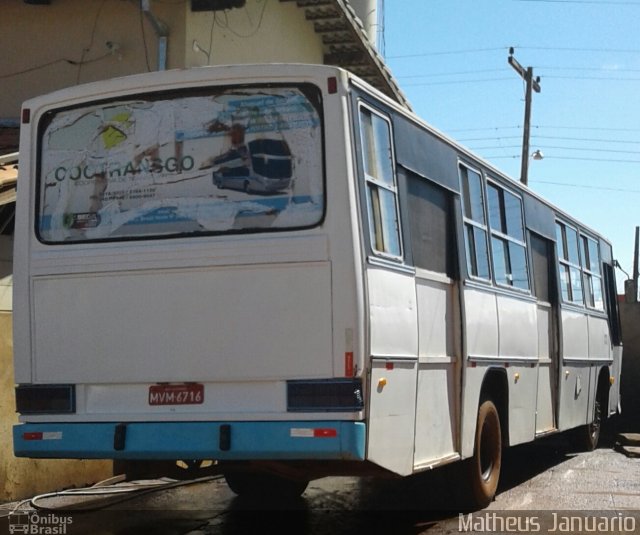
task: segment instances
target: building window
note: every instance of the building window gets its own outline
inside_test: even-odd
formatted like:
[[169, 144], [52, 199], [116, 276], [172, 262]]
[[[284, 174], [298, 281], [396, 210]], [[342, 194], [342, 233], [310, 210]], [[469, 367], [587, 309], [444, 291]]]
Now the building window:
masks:
[[398, 211], [397, 190], [391, 139], [391, 128], [388, 120], [367, 108], [360, 108], [360, 125], [370, 232], [372, 245], [375, 251], [384, 255], [400, 259], [402, 252]]
[[561, 222], [556, 222], [556, 228], [557, 248], [559, 264], [559, 277], [563, 301], [576, 304], [584, 304], [583, 296], [582, 281], [578, 240], [578, 234], [577, 230]]
[[529, 291], [529, 280], [525, 239], [524, 235], [523, 212], [521, 199], [515, 195], [489, 182], [487, 189], [487, 200], [491, 235], [492, 255], [495, 280], [497, 284]]
[[598, 244], [595, 240], [587, 236], [581, 235], [582, 249], [582, 260], [585, 302], [588, 307], [600, 310], [604, 310], [604, 304], [602, 286], [601, 264], [600, 259]]
[[482, 181], [481, 174], [461, 164], [460, 169], [460, 175], [462, 187], [465, 243], [466, 249], [468, 271], [471, 276], [483, 279], [490, 279], [487, 238], [487, 227], [484, 206]]

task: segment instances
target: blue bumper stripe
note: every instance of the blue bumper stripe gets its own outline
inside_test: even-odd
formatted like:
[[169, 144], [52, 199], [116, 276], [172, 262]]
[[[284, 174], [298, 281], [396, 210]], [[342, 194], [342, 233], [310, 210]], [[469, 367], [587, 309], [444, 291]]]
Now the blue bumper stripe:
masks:
[[[366, 430], [365, 424], [361, 422], [327, 421], [312, 422], [304, 421], [287, 422], [134, 422], [126, 424], [126, 432], [123, 444], [124, 448], [118, 451], [114, 447], [115, 431], [118, 423], [64, 423], [20, 424], [13, 427], [14, 450], [16, 457], [53, 458], [112, 459], [192, 459], [247, 460], [273, 459], [280, 460], [364, 460], [365, 452]], [[220, 448], [220, 429], [222, 425], [230, 426], [230, 442], [226, 450]], [[313, 436], [313, 429], [336, 429], [335, 436]]]

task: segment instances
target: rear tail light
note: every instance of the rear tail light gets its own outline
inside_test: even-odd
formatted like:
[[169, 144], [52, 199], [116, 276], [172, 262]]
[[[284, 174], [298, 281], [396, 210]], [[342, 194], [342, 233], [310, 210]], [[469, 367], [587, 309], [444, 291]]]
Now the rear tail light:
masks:
[[287, 381], [287, 409], [291, 412], [348, 412], [359, 411], [363, 409], [362, 383], [360, 379], [331, 379], [327, 380], [307, 380]]
[[75, 413], [75, 385], [19, 385], [16, 389], [16, 408], [17, 412], [24, 415], [47, 414], [64, 414]]

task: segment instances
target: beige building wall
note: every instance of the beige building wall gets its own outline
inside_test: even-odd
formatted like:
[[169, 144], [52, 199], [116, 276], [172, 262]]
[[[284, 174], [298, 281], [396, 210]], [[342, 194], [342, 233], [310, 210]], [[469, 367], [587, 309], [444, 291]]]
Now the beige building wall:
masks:
[[[18, 118], [22, 101], [37, 95], [85, 82], [100, 80], [157, 69], [158, 38], [150, 21], [142, 15], [137, 1], [109, 0], [55, 0], [49, 5], [29, 5], [20, 0], [2, 0], [2, 16], [0, 20], [0, 70], [2, 74], [2, 98], [0, 102], [0, 118]], [[151, 1], [152, 12], [168, 26], [168, 68], [183, 67], [184, 54], [185, 14], [189, 3], [161, 2]], [[115, 44], [114, 53], [110, 52], [107, 42]]]
[[[107, 0], [55, 0], [49, 5], [29, 5], [20, 0], [3, 0], [0, 22], [0, 49], [15, 53], [0, 55], [0, 69], [3, 85], [0, 107], [0, 118], [18, 118], [22, 101], [37, 95], [86, 82], [105, 79], [157, 69], [159, 38], [153, 23], [139, 10], [139, 1]], [[191, 12], [189, 1], [169, 2], [150, 0], [151, 13], [167, 30], [167, 68], [243, 63], [285, 62], [323, 63], [322, 41], [295, 2], [281, 2], [277, 0], [247, 0], [245, 8], [214, 12]], [[194, 40], [200, 49], [194, 51]]]
[[[321, 38], [315, 33], [313, 24], [305, 19], [304, 11], [293, 2], [247, 0], [246, 8], [229, 10], [224, 12], [191, 12], [188, 8], [186, 15], [186, 29], [184, 48], [186, 53], [185, 66], [222, 65], [226, 64], [287, 62], [298, 63], [323, 63], [323, 54]], [[194, 40], [200, 49], [194, 51]]]

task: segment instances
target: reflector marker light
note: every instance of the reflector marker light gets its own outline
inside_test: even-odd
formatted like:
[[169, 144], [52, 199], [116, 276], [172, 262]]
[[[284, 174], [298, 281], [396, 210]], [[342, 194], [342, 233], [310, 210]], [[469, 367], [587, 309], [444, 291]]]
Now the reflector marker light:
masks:
[[345, 377], [353, 377], [354, 373], [354, 356], [353, 352], [345, 352]]
[[337, 78], [335, 77], [330, 77], [327, 79], [328, 87], [328, 93], [331, 94], [336, 94], [338, 90]]
[[63, 436], [62, 431], [56, 431], [54, 432], [27, 432], [23, 433], [23, 438], [25, 441], [46, 440], [61, 440]]
[[294, 438], [334, 438], [338, 436], [337, 429], [333, 428], [292, 428], [290, 431], [290, 436]]

